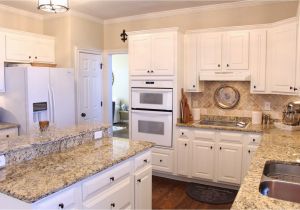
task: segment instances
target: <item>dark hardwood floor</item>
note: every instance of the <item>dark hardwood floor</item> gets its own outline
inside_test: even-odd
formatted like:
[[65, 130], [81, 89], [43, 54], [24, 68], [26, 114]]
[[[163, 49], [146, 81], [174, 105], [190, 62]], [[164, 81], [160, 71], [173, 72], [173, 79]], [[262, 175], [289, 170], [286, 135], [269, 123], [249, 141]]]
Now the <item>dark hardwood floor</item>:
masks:
[[185, 192], [186, 187], [187, 183], [179, 181], [153, 176], [152, 195], [152, 208], [155, 209], [230, 209], [232, 203], [228, 204], [218, 205], [213, 205], [196, 201], [190, 198]]

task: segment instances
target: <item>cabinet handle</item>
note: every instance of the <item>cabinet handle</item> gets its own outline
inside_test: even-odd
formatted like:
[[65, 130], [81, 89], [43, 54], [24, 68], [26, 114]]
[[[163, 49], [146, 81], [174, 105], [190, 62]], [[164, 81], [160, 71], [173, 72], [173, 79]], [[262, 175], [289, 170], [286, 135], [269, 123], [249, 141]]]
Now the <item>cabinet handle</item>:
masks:
[[137, 179], [137, 182], [140, 183], [141, 183], [141, 179]]
[[221, 150], [222, 150], [222, 147], [218, 148]]
[[163, 160], [160, 160], [160, 162], [163, 162]]
[[27, 57], [30, 59], [31, 59], [31, 56]]
[[184, 144], [186, 148], [187, 144], [187, 143]]
[[251, 152], [249, 149], [248, 151], [249, 155]]
[[229, 67], [231, 65], [228, 64], [225, 66]]
[[115, 207], [115, 203], [111, 203], [111, 207], [115, 208], [113, 207]]
[[195, 85], [193, 85], [193, 88], [195, 88]]
[[146, 159], [143, 160], [145, 161], [143, 162], [148, 163], [148, 160]]
[[35, 56], [35, 59], [37, 59], [37, 56]]
[[253, 88], [256, 89], [256, 85], [254, 85]]
[[219, 65], [218, 63], [218, 67], [221, 67], [220, 63]]
[[294, 89], [292, 88], [294, 87], [290, 86], [290, 90]]
[[253, 138], [253, 142], [257, 141], [255, 140], [257, 139]]
[[65, 204], [61, 203], [57, 206], [59, 206], [59, 209], [64, 209], [64, 205]]
[[9, 136], [11, 135], [6, 135], [7, 138], [11, 137]]
[[110, 177], [110, 181], [113, 182], [114, 181], [114, 177]]
[[154, 73], [153, 69], [152, 71], [151, 69], [151, 73]]
[[298, 90], [295, 86], [294, 89], [294, 91], [297, 91]]
[[182, 132], [182, 135], [184, 135], [184, 132]]
[[148, 73], [150, 73], [149, 69], [147, 72]]
[[210, 146], [210, 149], [213, 149], [213, 146]]

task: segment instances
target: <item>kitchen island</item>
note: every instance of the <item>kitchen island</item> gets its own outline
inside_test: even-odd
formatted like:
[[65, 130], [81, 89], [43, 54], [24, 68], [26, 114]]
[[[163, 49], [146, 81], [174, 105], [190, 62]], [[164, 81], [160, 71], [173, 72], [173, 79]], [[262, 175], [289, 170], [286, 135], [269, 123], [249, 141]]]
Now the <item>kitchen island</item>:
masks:
[[[125, 203], [129, 208], [134, 208], [135, 202], [135, 196], [131, 194], [136, 189], [134, 178], [138, 178], [138, 184], [143, 185], [140, 176], [145, 177], [145, 171], [148, 179], [148, 187], [151, 175], [151, 153], [150, 148], [155, 146], [151, 143], [140, 141], [133, 141], [126, 139], [112, 138], [107, 137], [97, 140], [92, 139], [81, 144], [59, 151], [51, 152], [51, 153], [20, 162], [15, 162], [8, 165], [4, 168], [0, 170], [0, 209], [67, 209], [72, 208], [81, 209], [110, 208], [111, 206], [124, 207]], [[118, 192], [125, 192], [128, 195], [118, 196]], [[114, 196], [110, 196], [111, 191], [114, 191]], [[95, 199], [100, 199], [100, 201], [95, 203]], [[138, 205], [140, 200], [136, 200]]]

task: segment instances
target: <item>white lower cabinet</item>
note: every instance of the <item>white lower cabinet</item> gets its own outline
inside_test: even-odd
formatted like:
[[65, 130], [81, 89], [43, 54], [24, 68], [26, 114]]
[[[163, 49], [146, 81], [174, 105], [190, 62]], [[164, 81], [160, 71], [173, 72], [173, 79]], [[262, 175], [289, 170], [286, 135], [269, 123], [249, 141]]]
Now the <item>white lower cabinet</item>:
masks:
[[177, 159], [176, 163], [177, 167], [177, 174], [207, 181], [213, 181], [228, 184], [239, 185], [242, 179], [245, 175], [249, 167], [252, 158], [261, 140], [261, 135], [243, 132], [223, 131], [200, 129], [196, 129], [192, 128], [188, 129], [184, 128], [185, 139], [182, 137], [183, 129], [178, 128], [178, 137], [176, 145], [176, 155]]
[[173, 171], [173, 150], [169, 149], [158, 148], [154, 148], [152, 151], [152, 164], [153, 170], [160, 172], [168, 173], [172, 173]]
[[19, 200], [0, 193], [0, 209], [11, 210], [9, 209], [32, 210], [57, 210], [61, 209], [74, 210], [91, 209], [89, 210], [104, 209], [152, 209], [152, 176], [151, 155], [151, 151], [149, 150], [140, 154], [103, 171], [66, 188], [42, 199], [32, 204], [25, 203]]
[[149, 166], [142, 169], [135, 173], [135, 209], [152, 209], [152, 168], [149, 164]]

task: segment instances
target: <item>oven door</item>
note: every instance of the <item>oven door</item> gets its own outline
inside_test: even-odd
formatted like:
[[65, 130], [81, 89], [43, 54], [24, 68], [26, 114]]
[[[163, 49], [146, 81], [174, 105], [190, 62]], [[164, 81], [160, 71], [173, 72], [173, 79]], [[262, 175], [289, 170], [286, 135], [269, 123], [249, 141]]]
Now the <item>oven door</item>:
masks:
[[156, 143], [157, 146], [172, 147], [172, 135], [173, 131], [172, 126], [172, 112], [147, 111], [132, 110], [132, 122], [131, 126], [132, 134], [132, 140], [142, 140], [151, 142]]
[[165, 89], [145, 88], [132, 88], [132, 99], [131, 97], [132, 103], [132, 108], [141, 109], [164, 110], [172, 110], [173, 98], [173, 90], [171, 89]]

